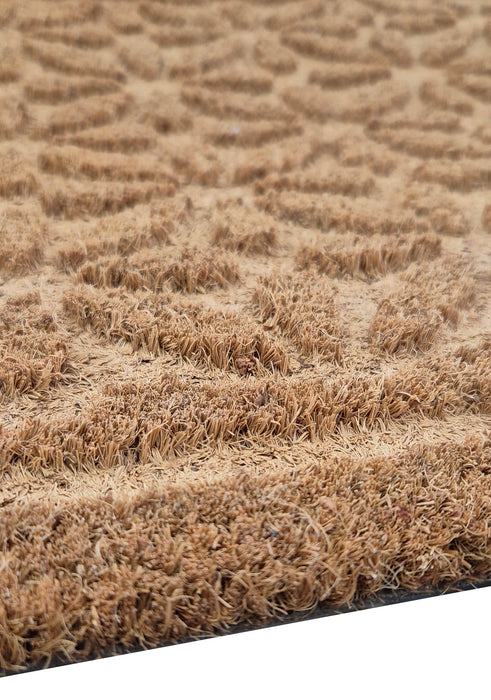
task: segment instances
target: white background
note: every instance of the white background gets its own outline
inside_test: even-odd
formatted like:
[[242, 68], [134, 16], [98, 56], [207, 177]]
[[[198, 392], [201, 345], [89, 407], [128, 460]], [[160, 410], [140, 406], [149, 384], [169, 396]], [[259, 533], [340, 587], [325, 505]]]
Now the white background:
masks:
[[491, 587], [484, 588], [290, 624], [95, 661], [0, 678], [0, 699], [82, 698], [86, 700], [136, 698], [190, 698], [198, 700], [247, 698], [258, 700], [265, 698], [355, 698], [426, 699], [437, 700], [491, 698], [490, 668]]

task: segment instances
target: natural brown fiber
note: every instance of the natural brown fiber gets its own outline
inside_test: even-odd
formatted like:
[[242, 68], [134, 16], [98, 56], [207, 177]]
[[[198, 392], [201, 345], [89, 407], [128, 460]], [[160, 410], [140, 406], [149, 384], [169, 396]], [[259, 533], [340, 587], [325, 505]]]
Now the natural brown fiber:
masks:
[[0, 673], [202, 637], [367, 600], [371, 595], [483, 582], [491, 576], [491, 102], [489, 2], [374, 0], [186, 0], [36, 0], [24, 3], [0, 3]]

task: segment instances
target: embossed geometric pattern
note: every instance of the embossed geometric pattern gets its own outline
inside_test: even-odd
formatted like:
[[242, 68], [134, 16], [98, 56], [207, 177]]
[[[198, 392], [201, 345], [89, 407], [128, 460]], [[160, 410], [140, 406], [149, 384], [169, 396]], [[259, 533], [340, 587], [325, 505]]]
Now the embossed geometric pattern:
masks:
[[3, 1], [0, 6], [0, 668], [15, 669], [60, 658], [69, 660], [221, 632], [243, 622], [264, 623], [287, 613], [364, 598], [381, 590], [482, 580], [491, 574], [491, 322], [491, 3], [482, 1], [330, 0], [87, 0]]

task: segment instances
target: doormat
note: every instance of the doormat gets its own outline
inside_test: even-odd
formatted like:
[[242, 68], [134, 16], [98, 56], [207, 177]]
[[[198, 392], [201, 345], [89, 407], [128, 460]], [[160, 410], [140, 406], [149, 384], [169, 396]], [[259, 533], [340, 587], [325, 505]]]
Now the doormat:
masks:
[[0, 670], [14, 672], [227, 633], [380, 600], [485, 583], [491, 575], [491, 119], [491, 4], [403, 0], [97, 1], [3, 1], [0, 8]]

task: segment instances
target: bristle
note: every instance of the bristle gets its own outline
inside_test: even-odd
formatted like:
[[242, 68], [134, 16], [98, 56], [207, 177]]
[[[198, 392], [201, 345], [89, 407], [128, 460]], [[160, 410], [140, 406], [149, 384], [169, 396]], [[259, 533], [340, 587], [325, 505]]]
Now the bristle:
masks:
[[304, 353], [310, 355], [318, 353], [327, 360], [339, 363], [342, 361], [342, 335], [334, 301], [334, 294], [330, 293], [329, 287], [320, 279], [312, 280], [305, 275], [293, 276], [274, 276], [260, 278], [252, 296], [252, 303], [261, 321], [271, 328], [278, 328]]

